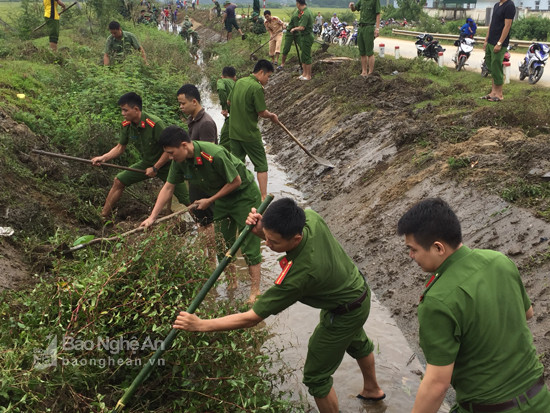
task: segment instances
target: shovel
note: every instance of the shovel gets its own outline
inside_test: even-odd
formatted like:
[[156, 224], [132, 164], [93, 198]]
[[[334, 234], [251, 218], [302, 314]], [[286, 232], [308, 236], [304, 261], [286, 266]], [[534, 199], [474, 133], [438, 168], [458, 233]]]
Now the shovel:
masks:
[[[76, 5], [78, 5], [79, 9], [81, 9], [81, 5], [77, 2], [76, 1], [70, 5], [60, 12], [58, 14], [60, 15], [67, 11], [68, 10], [72, 7]], [[34, 32], [38, 30], [47, 24], [46, 23], [45, 21], [44, 23], [32, 30], [32, 32]]]
[[[49, 152], [40, 150], [33, 149], [31, 152], [36, 154], [41, 155], [76, 161], [85, 163], [92, 164], [92, 160], [76, 157], [70, 156], [62, 154]], [[145, 173], [145, 170], [122, 166], [114, 164], [106, 163], [100, 163], [100, 166], [108, 167], [136, 172]]]
[[335, 167], [331, 162], [323, 158], [313, 155], [287, 128], [280, 122], [279, 123], [279, 124], [284, 131], [296, 142], [305, 153], [311, 157], [318, 163], [331, 169]]

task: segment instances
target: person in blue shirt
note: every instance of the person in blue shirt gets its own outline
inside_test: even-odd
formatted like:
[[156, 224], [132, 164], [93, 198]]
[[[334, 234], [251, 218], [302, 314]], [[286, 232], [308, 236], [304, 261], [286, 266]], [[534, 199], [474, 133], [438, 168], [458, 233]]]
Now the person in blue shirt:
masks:
[[477, 29], [477, 25], [476, 24], [472, 18], [467, 18], [465, 24], [460, 28], [460, 32], [462, 36], [469, 37], [473, 37], [476, 33]]

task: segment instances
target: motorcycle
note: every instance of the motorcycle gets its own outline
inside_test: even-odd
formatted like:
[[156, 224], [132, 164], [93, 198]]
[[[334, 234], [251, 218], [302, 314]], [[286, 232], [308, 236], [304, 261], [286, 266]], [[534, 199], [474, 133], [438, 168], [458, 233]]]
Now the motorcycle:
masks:
[[313, 27], [313, 33], [315, 37], [317, 37], [321, 36], [322, 30], [322, 25], [320, 24], [314, 24]]
[[437, 63], [439, 56], [439, 52], [444, 52], [445, 50], [439, 43], [438, 41], [434, 39], [432, 35], [428, 34], [419, 34], [415, 43], [417, 50], [417, 56], [421, 58], [424, 57], [428, 59], [432, 59]]
[[465, 36], [460, 36], [460, 38], [454, 42], [454, 45], [458, 47], [453, 61], [455, 64], [456, 71], [460, 71], [464, 67], [474, 47], [475, 41], [473, 38]]
[[357, 46], [357, 39], [358, 31], [357, 27], [355, 27], [352, 34], [349, 37], [347, 42], [346, 45], [351, 46]]
[[328, 43], [332, 43], [333, 38], [336, 36], [336, 33], [332, 27], [327, 24], [329, 23], [324, 23], [323, 27], [324, 25], [323, 31], [321, 35], [323, 42]]
[[340, 22], [337, 29], [337, 34], [333, 39], [333, 43], [337, 43], [342, 46], [343, 45], [347, 44], [350, 33], [350, 30], [347, 29], [347, 23], [345, 22]]
[[540, 80], [544, 71], [545, 64], [548, 59], [550, 50], [548, 45], [540, 43], [534, 43], [529, 47], [526, 55], [523, 61], [519, 63], [519, 68], [520, 72], [519, 79], [524, 80], [527, 76], [529, 79], [529, 83], [534, 84]]
[[[518, 45], [517, 44], [511, 45], [510, 44], [507, 46], [507, 50], [504, 56], [503, 60], [503, 64], [510, 61], [510, 57], [511, 57], [510, 51], [516, 49]], [[482, 62], [481, 69], [481, 74], [483, 77], [487, 77], [490, 73], [490, 71], [486, 64], [485, 59], [485, 57]]]

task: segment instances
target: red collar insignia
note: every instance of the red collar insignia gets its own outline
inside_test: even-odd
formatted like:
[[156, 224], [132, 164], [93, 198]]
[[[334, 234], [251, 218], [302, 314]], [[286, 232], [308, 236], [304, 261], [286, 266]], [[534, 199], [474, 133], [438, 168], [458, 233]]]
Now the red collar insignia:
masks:
[[141, 121], [141, 128], [145, 128], [145, 122], [143, 121]]
[[298, 17], [301, 18], [303, 16], [304, 12], [302, 9], [300, 12], [299, 10]]
[[197, 158], [196, 156], [196, 162], [198, 165], [202, 165], [203, 164], [202, 159], [199, 155]]
[[275, 281], [276, 286], [281, 284], [288, 273], [293, 264], [293, 261], [288, 261], [286, 257], [281, 260], [280, 259], [280, 264], [283, 269]]
[[427, 283], [425, 287], [425, 290], [424, 293], [421, 295], [420, 300], [421, 303], [427, 290], [434, 281], [436, 277], [439, 274], [433, 274], [430, 279]]

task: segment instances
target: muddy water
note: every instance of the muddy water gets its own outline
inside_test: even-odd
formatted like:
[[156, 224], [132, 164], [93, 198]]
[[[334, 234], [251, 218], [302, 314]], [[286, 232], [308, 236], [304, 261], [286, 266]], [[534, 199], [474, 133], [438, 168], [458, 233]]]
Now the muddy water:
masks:
[[[374, 343], [377, 375], [378, 380], [387, 397], [383, 402], [368, 404], [362, 403], [355, 397], [361, 389], [362, 383], [361, 373], [355, 361], [347, 355], [334, 376], [334, 386], [339, 399], [340, 411], [344, 413], [366, 412], [373, 413], [402, 413], [411, 410], [419, 383], [422, 367], [390, 314], [373, 295], [371, 313], [365, 327], [367, 333]], [[282, 389], [287, 391], [294, 400], [302, 400], [309, 404], [309, 411], [316, 411], [314, 401], [301, 381], [308, 340], [319, 319], [319, 310], [311, 308], [300, 303], [296, 304], [278, 315], [267, 319], [266, 324], [273, 333], [272, 338], [265, 344], [265, 351], [269, 354], [281, 353], [282, 359], [273, 367], [287, 372]], [[268, 189], [276, 198], [285, 197], [293, 197], [305, 208], [308, 204], [307, 199], [291, 184], [289, 178], [276, 162], [273, 155], [267, 155], [270, 167]], [[268, 289], [277, 277], [280, 270], [277, 260], [280, 254], [275, 253], [263, 245], [262, 252], [264, 259], [262, 266], [262, 291]], [[210, 93], [206, 78], [200, 86], [202, 104], [205, 109], [215, 120], [220, 131], [224, 121], [216, 94]], [[248, 298], [249, 285], [246, 265], [242, 259], [237, 261], [239, 276], [239, 287], [235, 297], [244, 300]], [[218, 287], [218, 292], [222, 297], [230, 295], [223, 284]], [[448, 412], [448, 407], [442, 407], [439, 412]]]

